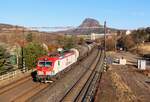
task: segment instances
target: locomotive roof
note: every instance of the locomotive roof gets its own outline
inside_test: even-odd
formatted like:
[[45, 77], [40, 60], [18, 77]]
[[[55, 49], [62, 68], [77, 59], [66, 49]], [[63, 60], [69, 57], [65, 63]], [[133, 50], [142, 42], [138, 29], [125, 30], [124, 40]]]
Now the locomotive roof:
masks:
[[45, 60], [45, 59], [49, 60], [53, 60], [54, 61], [60, 58], [61, 59], [69, 56], [72, 55], [73, 51], [65, 51], [64, 50], [63, 55], [57, 52], [56, 54], [56, 52], [50, 53], [46, 56], [44, 56], [37, 59], [39, 60]]

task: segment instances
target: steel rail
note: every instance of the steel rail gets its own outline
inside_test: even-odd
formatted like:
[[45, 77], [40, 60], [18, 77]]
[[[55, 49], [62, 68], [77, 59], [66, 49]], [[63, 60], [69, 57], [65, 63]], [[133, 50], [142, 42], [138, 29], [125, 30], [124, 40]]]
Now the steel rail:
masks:
[[88, 70], [87, 69], [84, 73], [79, 79], [70, 89], [70, 91], [69, 89], [67, 93], [66, 91], [66, 93], [61, 100], [61, 102], [65, 102], [68, 101], [72, 102], [76, 100], [76, 99], [80, 93], [82, 89], [84, 86], [84, 84], [85, 86], [87, 82], [90, 77], [95, 70], [98, 62], [99, 60], [100, 55], [101, 57], [101, 53], [100, 50], [95, 61], [95, 58], [93, 62], [91, 65]]

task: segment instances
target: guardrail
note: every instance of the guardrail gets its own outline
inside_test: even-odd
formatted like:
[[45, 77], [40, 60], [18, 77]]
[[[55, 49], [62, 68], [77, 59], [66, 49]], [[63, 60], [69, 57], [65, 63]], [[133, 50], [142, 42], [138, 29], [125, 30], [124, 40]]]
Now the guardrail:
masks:
[[[15, 78], [16, 75], [23, 73], [23, 71], [22, 71], [18, 69], [19, 70], [17, 70], [10, 72], [9, 72], [5, 74], [0, 76], [0, 81], [5, 80], [12, 78]], [[25, 72], [29, 72], [34, 70], [28, 70]]]
[[6, 74], [0, 76], [0, 81], [3, 80], [9, 79], [10, 78], [14, 78], [16, 74], [19, 74], [23, 72], [21, 70], [17, 70], [15, 71], [9, 72]]

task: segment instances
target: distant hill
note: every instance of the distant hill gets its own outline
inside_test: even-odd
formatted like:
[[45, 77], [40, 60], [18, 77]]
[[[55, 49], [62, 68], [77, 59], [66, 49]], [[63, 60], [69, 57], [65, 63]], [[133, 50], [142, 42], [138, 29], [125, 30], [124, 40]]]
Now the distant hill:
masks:
[[57, 36], [57, 35], [46, 32], [44, 32], [36, 30], [31, 30], [27, 28], [22, 26], [5, 24], [0, 24], [0, 43], [15, 44], [19, 42], [20, 43], [21, 41], [25, 41], [26, 38], [28, 34], [32, 34], [33, 38], [33, 41], [38, 42], [50, 43], [54, 42]]
[[[100, 24], [99, 21], [96, 20], [91, 18], [87, 18], [81, 23], [82, 24], [77, 27], [77, 28], [69, 30], [56, 32], [55, 33], [71, 34], [86, 34], [97, 33], [101, 33], [99, 34], [104, 33], [104, 30], [103, 25]], [[117, 29], [109, 28], [106, 29], [110, 31], [110, 32], [114, 32], [119, 31]]]
[[12, 25], [8, 24], [4, 24], [0, 23], [0, 33], [14, 33], [16, 31], [24, 31], [22, 30], [27, 31], [28, 31], [30, 30], [22, 26]]
[[102, 25], [100, 25], [100, 24], [97, 20], [89, 18], [86, 18], [82, 23], [77, 29], [73, 30], [74, 33], [79, 34], [85, 34], [98, 33], [103, 33], [104, 30]]
[[12, 28], [13, 26], [8, 24], [4, 24], [0, 23], [0, 29], [3, 28]]
[[[21, 26], [12, 25], [8, 24], [1, 24], [0, 22], [0, 33], [6, 33], [4, 32], [10, 33], [14, 33], [15, 31], [19, 31], [23, 32], [21, 31], [36, 33], [36, 32], [39, 33], [39, 32], [49, 34], [84, 34], [99, 33], [104, 33], [104, 29], [102, 24], [98, 23], [100, 22], [96, 20], [91, 18], [87, 18], [76, 28], [71, 29], [62, 31], [50, 32], [44, 32], [36, 30], [31, 30]], [[112, 28], [108, 28], [106, 29], [110, 32], [122, 31], [117, 29]]]
[[104, 27], [101, 25], [100, 24], [97, 20], [90, 18], [86, 18], [79, 27], [83, 28], [82, 27], [84, 28], [85, 27]]

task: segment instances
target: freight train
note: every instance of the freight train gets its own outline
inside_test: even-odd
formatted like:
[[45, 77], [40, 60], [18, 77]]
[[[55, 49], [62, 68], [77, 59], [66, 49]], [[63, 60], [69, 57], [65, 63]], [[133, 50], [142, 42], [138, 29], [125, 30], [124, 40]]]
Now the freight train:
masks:
[[94, 43], [92, 44], [91, 44], [84, 46], [79, 46], [78, 48], [74, 48], [67, 51], [63, 51], [63, 53], [60, 52], [58, 53], [49, 54], [48, 56], [44, 56], [38, 59], [36, 70], [36, 75], [34, 79], [35, 80], [39, 82], [48, 82], [52, 79], [51, 78], [57, 75], [66, 69], [66, 68], [75, 63], [78, 61], [82, 60], [84, 57], [88, 56], [88, 54], [92, 51], [96, 44]]

